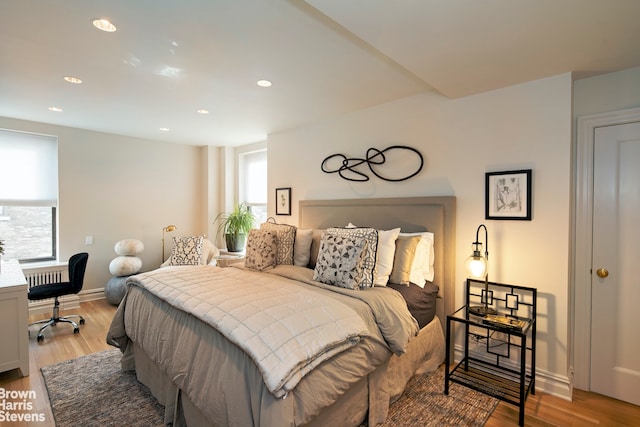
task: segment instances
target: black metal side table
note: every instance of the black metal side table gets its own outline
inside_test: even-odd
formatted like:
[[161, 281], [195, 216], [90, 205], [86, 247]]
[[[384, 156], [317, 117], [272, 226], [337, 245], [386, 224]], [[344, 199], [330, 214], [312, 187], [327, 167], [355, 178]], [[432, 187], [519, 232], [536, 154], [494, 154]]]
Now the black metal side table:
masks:
[[[452, 382], [468, 387], [518, 406], [519, 410], [519, 425], [524, 425], [525, 403], [529, 394], [535, 394], [535, 370], [537, 290], [534, 288], [490, 282], [485, 290], [485, 283], [469, 279], [467, 283], [467, 304], [448, 316], [446, 324], [445, 395], [449, 393], [449, 386]], [[454, 329], [456, 325], [464, 326], [463, 357], [457, 364], [452, 365], [451, 352], [454, 339]], [[474, 315], [474, 303], [477, 296], [479, 303], [494, 309], [496, 315]], [[484, 349], [476, 349], [470, 352], [470, 339], [478, 344], [485, 343]], [[480, 294], [475, 291], [481, 289]]]

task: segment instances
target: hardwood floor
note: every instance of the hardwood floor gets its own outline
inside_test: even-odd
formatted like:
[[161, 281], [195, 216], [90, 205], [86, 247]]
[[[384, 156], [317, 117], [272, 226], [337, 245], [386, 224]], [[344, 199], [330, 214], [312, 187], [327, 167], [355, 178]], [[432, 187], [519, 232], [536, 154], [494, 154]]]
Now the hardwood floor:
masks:
[[[44, 332], [44, 339], [41, 343], [36, 341], [37, 329], [35, 325], [30, 328], [29, 350], [30, 368], [30, 376], [21, 378], [19, 370], [8, 371], [0, 374], [0, 388], [14, 391], [34, 391], [36, 399], [27, 399], [33, 406], [27, 411], [13, 411], [17, 414], [23, 413], [44, 414], [45, 422], [12, 422], [6, 425], [0, 420], [0, 426], [9, 425], [17, 427], [28, 426], [50, 427], [55, 425], [42, 375], [40, 371], [41, 367], [111, 348], [106, 342], [106, 334], [116, 309], [105, 300], [83, 302], [78, 310], [61, 311], [61, 315], [80, 314], [85, 318], [85, 324], [80, 327], [80, 334], [74, 334], [72, 325], [65, 324], [59, 324]], [[32, 322], [50, 317], [50, 313], [30, 317], [28, 322]], [[15, 401], [15, 399], [6, 399], [6, 401]]]
[[[18, 413], [44, 414], [46, 422], [14, 422], [12, 426], [46, 427], [55, 425], [51, 411], [45, 386], [40, 371], [41, 367], [111, 348], [105, 341], [106, 333], [116, 309], [104, 300], [81, 303], [81, 308], [65, 314], [81, 313], [86, 320], [79, 334], [73, 334], [73, 329], [70, 325], [60, 324], [45, 333], [44, 342], [37, 343], [35, 326], [30, 339], [30, 376], [22, 378], [17, 370], [0, 373], [0, 388], [7, 390], [34, 391], [37, 398], [27, 401], [33, 404], [29, 411], [14, 411]], [[640, 407], [593, 393], [575, 390], [573, 402], [539, 392], [534, 396], [530, 396], [526, 405], [525, 426], [640, 426]], [[515, 426], [518, 422], [518, 411], [515, 406], [501, 402], [487, 423], [486, 427]], [[30, 322], [46, 318], [46, 314], [30, 317]]]

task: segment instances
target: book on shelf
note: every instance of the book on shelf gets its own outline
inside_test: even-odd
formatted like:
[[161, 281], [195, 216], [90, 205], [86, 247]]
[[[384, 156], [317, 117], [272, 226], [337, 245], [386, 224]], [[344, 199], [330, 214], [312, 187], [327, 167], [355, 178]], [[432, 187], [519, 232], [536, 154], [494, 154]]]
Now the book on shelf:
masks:
[[498, 314], [497, 315], [489, 314], [484, 316], [482, 320], [483, 323], [492, 326], [512, 330], [516, 330], [520, 331], [527, 325], [527, 321], [515, 317]]

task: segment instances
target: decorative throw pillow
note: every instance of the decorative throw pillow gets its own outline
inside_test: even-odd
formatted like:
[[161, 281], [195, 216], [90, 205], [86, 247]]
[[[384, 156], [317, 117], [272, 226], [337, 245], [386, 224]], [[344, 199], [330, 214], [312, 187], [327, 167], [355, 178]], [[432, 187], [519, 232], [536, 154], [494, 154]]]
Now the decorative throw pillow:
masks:
[[294, 248], [294, 253], [293, 264], [297, 266], [301, 266], [305, 267], [309, 265], [311, 246], [313, 238], [313, 229], [296, 229]]
[[201, 263], [203, 242], [204, 238], [203, 236], [187, 236], [185, 237], [173, 237], [173, 246], [169, 265], [198, 265]]
[[393, 284], [409, 285], [410, 279], [411, 268], [414, 260], [416, 248], [421, 238], [420, 236], [404, 236], [400, 235], [396, 241], [395, 253], [392, 272], [391, 271], [389, 282]]
[[[202, 256], [199, 264], [205, 265], [210, 264], [213, 259], [219, 255], [219, 250], [210, 240], [203, 237], [202, 248]], [[160, 265], [162, 267], [173, 265], [181, 265], [179, 264], [175, 264], [173, 260], [173, 250], [167, 259], [167, 260]]]
[[364, 238], [367, 242], [362, 257], [363, 257], [362, 264], [363, 271], [362, 280], [360, 283], [360, 288], [374, 287], [374, 271], [376, 263], [376, 256], [378, 244], [378, 231], [374, 228], [330, 228], [326, 230], [326, 234], [349, 238], [355, 240]]
[[291, 225], [283, 224], [278, 224], [270, 222], [261, 223], [260, 229], [268, 230], [274, 232], [276, 236], [276, 264], [284, 264], [289, 265], [293, 264], [294, 254], [294, 244], [296, 233], [296, 227]]
[[358, 289], [361, 281], [363, 254], [368, 242], [362, 238], [353, 239], [348, 237], [343, 237], [327, 233], [323, 236], [314, 272], [313, 280], [328, 284], [350, 289]]
[[249, 233], [247, 239], [245, 258], [245, 267], [255, 270], [262, 271], [275, 267], [276, 263], [276, 234], [268, 230], [256, 229], [252, 229]]
[[[395, 250], [395, 242], [401, 230], [400, 227], [388, 230], [378, 230], [378, 237], [374, 275], [374, 285], [379, 286], [386, 286], [393, 267], [393, 263]], [[354, 229], [359, 227], [350, 222], [346, 227], [348, 229]]]

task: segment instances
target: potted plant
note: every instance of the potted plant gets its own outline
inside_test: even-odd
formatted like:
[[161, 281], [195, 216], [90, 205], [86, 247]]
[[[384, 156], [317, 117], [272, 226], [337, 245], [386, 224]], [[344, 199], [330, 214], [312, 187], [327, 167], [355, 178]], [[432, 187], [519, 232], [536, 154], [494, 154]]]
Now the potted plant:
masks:
[[235, 206], [234, 210], [229, 213], [221, 213], [216, 217], [216, 221], [219, 222], [218, 233], [223, 232], [225, 236], [227, 251], [232, 252], [240, 252], [244, 250], [246, 241], [246, 236], [253, 227], [256, 219], [249, 209], [245, 204], [240, 204]]

